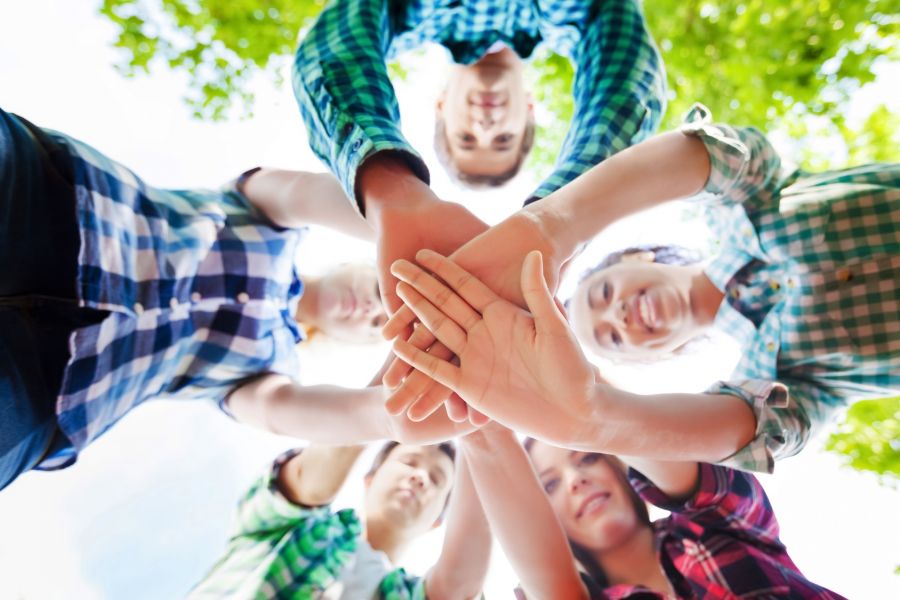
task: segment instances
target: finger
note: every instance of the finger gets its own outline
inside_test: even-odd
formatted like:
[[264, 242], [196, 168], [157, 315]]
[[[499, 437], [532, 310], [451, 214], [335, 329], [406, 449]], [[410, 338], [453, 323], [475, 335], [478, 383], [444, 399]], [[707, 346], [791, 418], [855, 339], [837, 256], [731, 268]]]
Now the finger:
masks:
[[398, 282], [397, 278], [390, 272], [390, 263], [382, 264], [380, 257], [378, 263], [378, 282], [382, 302], [388, 314], [392, 315], [403, 305], [402, 301], [396, 293], [396, 285]]
[[464, 422], [468, 420], [469, 408], [463, 399], [456, 394], [451, 393], [449, 397], [446, 399], [445, 404], [448, 416], [453, 422]]
[[390, 340], [399, 335], [415, 321], [415, 314], [406, 305], [402, 305], [387, 321], [382, 328], [382, 335], [385, 339]]
[[446, 360], [443, 360], [434, 355], [425, 352], [403, 340], [397, 338], [393, 344], [393, 349], [397, 355], [417, 370], [434, 380], [454, 390], [459, 385], [461, 370]]
[[467, 343], [467, 334], [457, 323], [421, 295], [415, 288], [404, 282], [399, 282], [398, 287], [398, 294], [406, 305], [410, 307], [424, 326], [431, 331], [435, 337], [455, 354], [459, 355], [465, 350]]
[[481, 427], [485, 425], [491, 421], [490, 417], [473, 408], [470, 405], [468, 408], [469, 418], [469, 422], [473, 425], [477, 427]]
[[[384, 385], [392, 389], [396, 388], [402, 384], [405, 377], [410, 373], [411, 369], [408, 364], [403, 361], [398, 359], [391, 365], [385, 373], [383, 380]], [[434, 344], [436, 340], [432, 333], [425, 326], [420, 326], [415, 328], [412, 334], [407, 341], [416, 347], [423, 350], [428, 348]]]
[[566, 327], [564, 318], [557, 306], [544, 278], [542, 256], [539, 251], [532, 251], [526, 257], [522, 268], [521, 281], [523, 295], [529, 310], [533, 314], [535, 321], [535, 327], [538, 333], [551, 333], [558, 332], [561, 327]]
[[419, 251], [416, 255], [416, 260], [419, 264], [437, 275], [444, 281], [467, 303], [477, 311], [481, 312], [490, 304], [498, 300], [498, 296], [478, 279], [451, 260], [431, 250], [424, 249]]
[[471, 306], [452, 290], [418, 266], [406, 260], [397, 260], [392, 266], [392, 273], [413, 288], [441, 312], [461, 326], [467, 331], [479, 321], [481, 317]]
[[[421, 372], [412, 369], [389, 400], [384, 404], [388, 413], [396, 415], [406, 412], [413, 403], [421, 396], [426, 393], [432, 388], [445, 389], [429, 377]], [[453, 353], [445, 346], [438, 342], [428, 349], [428, 353], [442, 360], [449, 360], [453, 359]], [[401, 360], [408, 370], [410, 366]], [[445, 396], [449, 394], [449, 389]], [[412, 345], [418, 348], [416, 344]]]
[[[451, 396], [452, 391], [444, 386], [429, 379], [424, 373], [418, 372], [414, 372], [409, 379], [426, 378], [430, 384], [419, 397], [410, 406], [407, 412], [407, 417], [413, 421], [418, 421], [423, 419], [436, 410]], [[467, 419], [464, 412], [461, 419], [457, 417], [457, 413], [448, 412], [448, 416], [453, 420], [457, 422], [462, 422]], [[454, 361], [450, 361], [452, 365]]]

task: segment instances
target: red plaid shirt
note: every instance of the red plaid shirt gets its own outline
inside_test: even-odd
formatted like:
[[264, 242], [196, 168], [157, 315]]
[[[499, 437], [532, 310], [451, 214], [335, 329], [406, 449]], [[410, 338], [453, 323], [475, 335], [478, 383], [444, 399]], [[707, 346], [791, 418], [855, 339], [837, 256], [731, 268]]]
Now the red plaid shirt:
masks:
[[[779, 527], [770, 503], [760, 483], [752, 474], [717, 465], [700, 464], [699, 490], [688, 501], [674, 502], [637, 471], [629, 470], [629, 479], [643, 499], [672, 513], [669, 517], [653, 522], [658, 554], [666, 574], [680, 598], [725, 599], [758, 598], [841, 599], [839, 595], [811, 582], [803, 576], [791, 559], [779, 538]], [[641, 586], [617, 585], [592, 594], [593, 598], [608, 600], [663, 597]]]

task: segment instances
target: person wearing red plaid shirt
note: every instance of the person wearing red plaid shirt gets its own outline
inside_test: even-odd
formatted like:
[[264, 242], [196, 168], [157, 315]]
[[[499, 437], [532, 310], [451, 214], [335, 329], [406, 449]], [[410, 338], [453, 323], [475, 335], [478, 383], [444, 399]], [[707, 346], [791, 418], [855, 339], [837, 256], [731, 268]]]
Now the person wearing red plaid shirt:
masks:
[[[779, 524], [760, 482], [751, 474], [719, 465], [637, 459], [563, 449], [529, 439], [524, 449], [513, 432], [493, 423], [462, 439], [460, 446], [491, 528], [520, 579], [517, 598], [585, 598], [613, 600], [647, 598], [791, 598], [828, 600], [842, 597], [808, 580], [794, 564], [779, 537]], [[671, 516], [650, 522], [645, 501], [671, 512]]]

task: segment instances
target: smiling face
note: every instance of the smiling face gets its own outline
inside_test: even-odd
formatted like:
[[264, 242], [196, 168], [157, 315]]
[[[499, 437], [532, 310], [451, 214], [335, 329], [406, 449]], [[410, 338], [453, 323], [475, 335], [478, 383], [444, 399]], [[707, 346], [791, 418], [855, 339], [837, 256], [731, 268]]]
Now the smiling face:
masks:
[[497, 52], [487, 54], [474, 64], [454, 67], [446, 87], [437, 102], [437, 119], [442, 120], [449, 158], [460, 172], [475, 176], [498, 176], [508, 172], [521, 162], [522, 146], [526, 138], [526, 126], [533, 117], [532, 97], [525, 91], [521, 60], [511, 49], [504, 48]]
[[416, 446], [400, 444], [392, 448], [382, 464], [367, 479], [366, 508], [367, 518], [375, 516], [385, 519], [395, 527], [402, 528], [414, 535], [429, 530], [437, 523], [445, 505], [452, 486], [454, 471], [454, 460], [437, 446]]
[[636, 512], [631, 490], [623, 476], [602, 454], [584, 453], [562, 449], [535, 441], [529, 452], [534, 467], [554, 510], [570, 540], [591, 551], [602, 551], [616, 548], [629, 540], [647, 525]]
[[669, 265], [631, 259], [597, 271], [580, 282], [572, 299], [569, 310], [576, 335], [583, 345], [599, 355], [613, 358], [624, 356], [639, 358], [660, 356], [676, 349], [701, 332], [692, 296], [692, 280], [698, 267]]
[[381, 328], [387, 320], [387, 315], [381, 302], [376, 271], [372, 265], [365, 263], [347, 263], [333, 269], [318, 281], [318, 300], [316, 324], [325, 334], [338, 340], [356, 343], [374, 342], [381, 339]]

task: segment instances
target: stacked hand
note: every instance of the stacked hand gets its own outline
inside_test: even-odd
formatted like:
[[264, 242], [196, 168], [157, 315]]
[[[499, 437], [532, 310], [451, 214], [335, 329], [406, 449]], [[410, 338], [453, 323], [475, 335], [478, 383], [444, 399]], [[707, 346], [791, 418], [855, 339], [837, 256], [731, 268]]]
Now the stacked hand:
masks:
[[571, 431], [573, 423], [585, 422], [588, 411], [588, 398], [596, 380], [594, 367], [587, 360], [554, 299], [544, 278], [541, 252], [527, 254], [520, 276], [520, 292], [530, 312], [504, 299], [453, 261], [431, 251], [424, 250], [415, 255], [420, 267], [403, 259], [393, 264], [392, 271], [402, 281], [397, 288], [398, 295], [421, 322], [457, 359], [452, 360], [421, 349], [399, 337], [394, 342], [394, 352], [419, 373], [442, 384], [457, 394], [473, 408], [523, 433], [541, 432], [542, 437], [562, 436]]
[[[525, 305], [520, 282], [523, 260], [528, 253], [536, 248], [541, 249], [550, 289], [555, 290], [563, 261], [568, 258], [556, 250], [538, 218], [526, 211], [521, 211], [470, 241], [452, 255], [453, 261], [487, 283], [498, 296], [521, 306]], [[464, 420], [466, 416], [466, 404], [457, 397], [450, 397], [451, 391], [420, 372], [412, 371], [404, 361], [397, 361], [387, 370], [384, 381], [387, 386], [398, 389], [385, 405], [389, 412], [396, 414], [406, 412], [411, 419], [422, 419], [438, 409], [446, 399], [449, 415], [456, 420]], [[449, 360], [454, 353], [434, 337], [427, 327], [418, 327], [409, 339], [409, 343], [421, 350], [428, 349], [429, 354], [439, 360]], [[416, 318], [413, 311], [406, 307], [398, 310], [385, 326], [384, 333], [388, 339], [405, 334], [407, 326]], [[481, 424], [486, 420], [469, 406], [469, 417], [474, 423]]]

